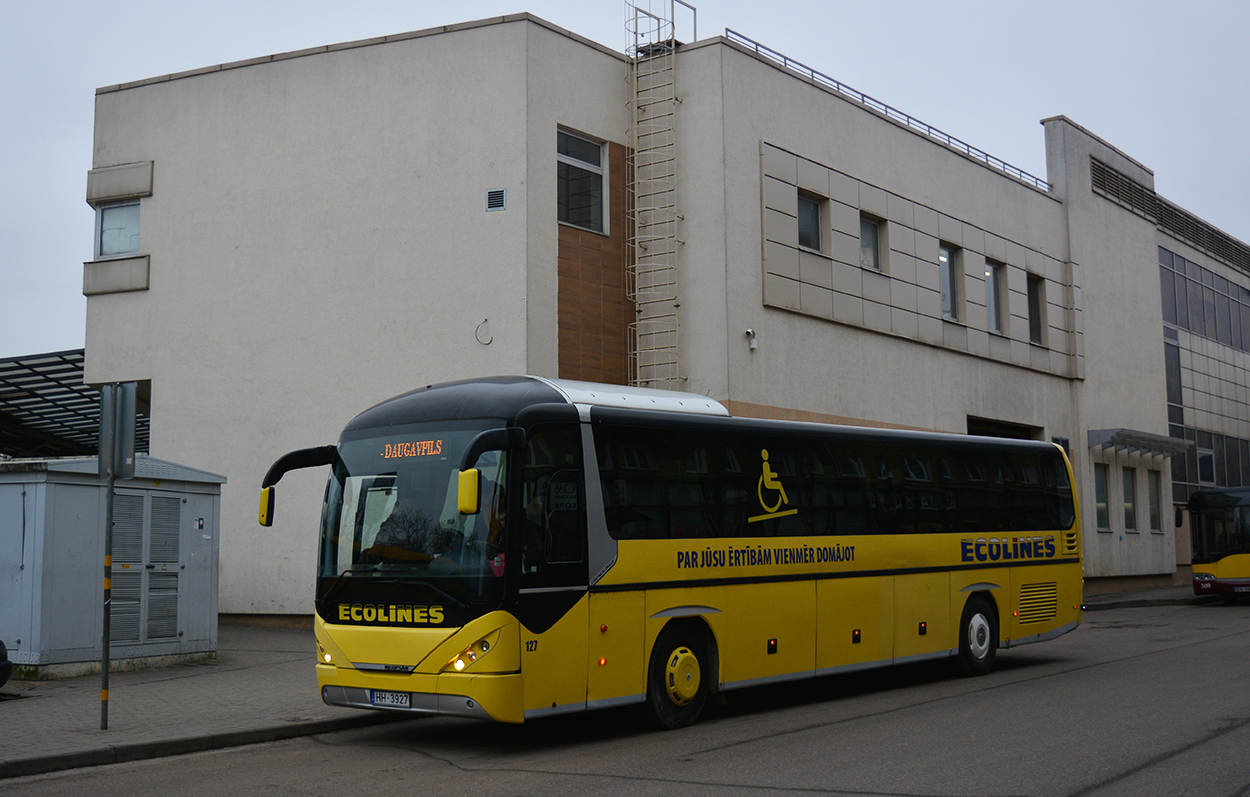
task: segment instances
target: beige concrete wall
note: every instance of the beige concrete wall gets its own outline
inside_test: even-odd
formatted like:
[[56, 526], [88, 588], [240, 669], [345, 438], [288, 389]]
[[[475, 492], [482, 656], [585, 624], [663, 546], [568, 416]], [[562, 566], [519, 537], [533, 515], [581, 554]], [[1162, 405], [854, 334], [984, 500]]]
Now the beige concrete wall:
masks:
[[[290, 473], [279, 486], [278, 521], [270, 530], [256, 524], [256, 498], [261, 477], [273, 460], [288, 450], [333, 442], [345, 421], [377, 401], [424, 384], [472, 375], [555, 371], [555, 126], [562, 122], [604, 137], [621, 130], [620, 60], [523, 20], [231, 68], [99, 93], [93, 166], [154, 161], [154, 187], [141, 204], [141, 254], [151, 257], [149, 290], [89, 297], [87, 315], [87, 380], [151, 379], [152, 454], [229, 476], [222, 497], [221, 595], [223, 612], [311, 612], [317, 517], [325, 476], [322, 470]], [[485, 213], [486, 191], [507, 188], [507, 211]]]
[[[361, 409], [412, 387], [463, 376], [525, 372], [556, 376], [559, 362], [555, 140], [559, 125], [603, 141], [626, 142], [626, 64], [620, 55], [527, 17], [272, 59], [99, 93], [93, 167], [153, 162], [152, 194], [141, 199], [140, 256], [149, 258], [148, 288], [88, 298], [87, 380], [152, 380], [152, 454], [229, 476], [222, 494], [221, 609], [228, 613], [310, 613], [321, 472], [294, 472], [282, 480], [276, 526], [264, 531], [254, 521], [257, 486], [270, 463], [287, 450], [333, 442], [343, 424]], [[1050, 192], [1031, 187], [716, 39], [680, 50], [677, 62], [682, 387], [764, 415], [837, 418], [873, 424], [963, 432], [969, 416], [1026, 425], [1073, 441], [1090, 575], [1165, 573], [1175, 560], [1170, 530], [1117, 540], [1094, 530], [1088, 429], [1123, 428], [1167, 434], [1154, 228], [1089, 192], [1088, 155], [1096, 151], [1145, 182], [1150, 172], [1068, 122], [1047, 122]], [[829, 250], [813, 257], [788, 237], [790, 201], [803, 188], [827, 199]], [[938, 240], [964, 249], [964, 313], [955, 324], [935, 310]], [[1001, 337], [987, 331], [982, 278], [986, 256], [1009, 266], [1008, 330]], [[860, 210], [886, 220], [891, 261], [884, 276], [857, 267]], [[1025, 273], [1044, 276], [1048, 301], [1046, 346], [1028, 343]], [[507, 188], [507, 211], [485, 213], [486, 191]], [[751, 351], [745, 329], [755, 329], [759, 349]]]
[[[1090, 195], [1088, 157], [1095, 150], [1110, 164], [1149, 181], [1149, 171], [1075, 127], [1047, 128], [1051, 192], [1037, 190], [729, 46], [706, 45], [684, 51], [678, 64], [683, 101], [679, 121], [682, 160], [683, 277], [699, 288], [682, 296], [682, 355], [689, 388], [744, 406], [788, 409], [871, 422], [962, 432], [969, 416], [1021, 423], [1070, 440], [1083, 507], [1088, 573], [1092, 576], [1168, 573], [1175, 569], [1175, 541], [1165, 494], [1162, 529], [1149, 529], [1146, 473], [1158, 469], [1168, 494], [1171, 472], [1164, 457], [1127, 453], [1113, 456], [1112, 514], [1123, 513], [1118, 467], [1136, 469], [1139, 531], [1095, 530], [1091, 463], [1107, 458], [1086, 448], [1089, 429], [1126, 428], [1167, 435], [1154, 226]], [[936, 273], [938, 241], [963, 248], [963, 303], [958, 324], [941, 319]], [[793, 199], [800, 189], [825, 198], [827, 245], [820, 254], [800, 250], [794, 234]], [[1008, 265], [1010, 318], [1003, 336], [988, 332], [982, 279], [986, 257]], [[883, 276], [858, 268], [858, 217], [862, 211], [886, 222], [890, 262]], [[1048, 331], [1043, 347], [1029, 343], [1025, 278], [1030, 274], [1045, 278]], [[743, 331], [754, 328], [759, 348], [752, 353]]]
[[[556, 263], [558, 259], [556, 141], [558, 127], [601, 141], [625, 144], [627, 124], [625, 84], [628, 72], [625, 57], [561, 30], [532, 23], [527, 28], [526, 99], [528, 108], [525, 145], [531, 155], [527, 169], [527, 258], [530, 265], [527, 278], [530, 351], [526, 373], [552, 377], [559, 376], [556, 327], [558, 286]], [[608, 205], [605, 210], [606, 233], [616, 234], [610, 227], [617, 215], [617, 209]], [[605, 188], [605, 204], [613, 199]]]
[[[748, 405], [783, 407], [866, 421], [962, 432], [970, 415], [1041, 427], [1047, 435], [1077, 436], [1071, 378], [1065, 375], [1076, 352], [1075, 335], [1060, 334], [1035, 369], [1025, 327], [1015, 324], [999, 359], [992, 357], [981, 311], [980, 330], [974, 326], [980, 276], [973, 261], [966, 268], [967, 324], [946, 324], [959, 345], [946, 345], [940, 320], [936, 337], [921, 332], [917, 287], [936, 280], [937, 224], [943, 224], [942, 239], [983, 255], [987, 236], [998, 239], [1003, 261], [1019, 260], [1021, 281], [1026, 265], [1062, 281], [1066, 242], [1062, 205], [1053, 197], [1023, 185], [731, 47], [711, 45], [683, 50], [678, 67], [682, 98], [679, 120], [683, 225], [682, 275], [700, 288], [682, 297], [682, 355], [690, 389]], [[863, 274], [832, 251], [819, 264], [862, 278], [842, 293], [849, 301], [879, 298], [884, 320], [826, 315], [812, 305], [766, 297], [770, 188], [763, 183], [770, 168], [791, 175], [781, 191], [795, 192], [801, 179], [837, 178], [814, 191], [833, 200], [850, 184], [855, 199], [882, 205], [873, 212], [897, 226], [894, 278]], [[933, 244], [916, 257], [915, 229], [931, 227]], [[828, 233], [850, 238], [841, 213], [830, 213]], [[743, 330], [756, 330], [759, 348], [752, 353]], [[862, 279], [885, 281], [879, 297]], [[854, 252], [858, 252], [858, 207], [854, 207]], [[979, 334], [984, 345], [967, 343]], [[799, 162], [809, 174], [800, 179]]]
[[[1066, 206], [1072, 259], [1079, 264], [1082, 277], [1080, 298], [1084, 308], [1086, 375], [1080, 398], [1083, 431], [1080, 440], [1074, 438], [1074, 461], [1084, 503], [1083, 520], [1087, 576], [1094, 577], [1172, 573], [1175, 569], [1175, 536], [1169, 507], [1158, 534], [1149, 532], [1140, 521], [1138, 532], [1125, 530], [1121, 468], [1137, 468], [1139, 514], [1145, 499], [1144, 470], [1161, 470], [1165, 486], [1164, 505], [1170, 507], [1171, 470], [1165, 458], [1138, 453], [1090, 451], [1085, 433], [1089, 430], [1125, 428], [1161, 435], [1168, 435], [1160, 288], [1155, 224], [1092, 192], [1090, 156], [1152, 188], [1153, 172], [1069, 120], [1056, 117], [1045, 121], [1049, 175]], [[1093, 462], [1110, 465], [1110, 528], [1100, 532], [1095, 527]]]

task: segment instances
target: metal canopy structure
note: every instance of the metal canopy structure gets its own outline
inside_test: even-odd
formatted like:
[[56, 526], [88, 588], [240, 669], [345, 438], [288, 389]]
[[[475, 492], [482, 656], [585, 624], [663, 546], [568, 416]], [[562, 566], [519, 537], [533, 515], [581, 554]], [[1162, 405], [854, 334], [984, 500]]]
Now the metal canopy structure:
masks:
[[1120, 428], [1114, 429], [1091, 430], [1087, 433], [1090, 449], [1112, 449], [1147, 455], [1169, 457], [1187, 452], [1194, 445], [1188, 441], [1146, 432]]
[[[0, 457], [35, 457], [95, 455], [98, 450], [100, 395], [98, 390], [83, 383], [85, 350], [71, 350], [0, 359]], [[136, 451], [148, 452], [149, 419], [142, 410], [136, 420]]]

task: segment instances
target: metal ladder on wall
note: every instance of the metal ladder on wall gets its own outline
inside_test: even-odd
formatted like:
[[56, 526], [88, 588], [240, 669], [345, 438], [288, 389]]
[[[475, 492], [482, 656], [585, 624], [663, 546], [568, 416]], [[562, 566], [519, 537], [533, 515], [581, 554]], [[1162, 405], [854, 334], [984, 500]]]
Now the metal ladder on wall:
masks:
[[630, 204], [628, 212], [630, 255], [628, 271], [628, 293], [636, 308], [636, 321], [630, 325], [629, 353], [631, 385], [676, 389], [681, 381], [678, 352], [679, 301], [677, 257], [678, 239], [677, 168], [675, 117], [678, 102], [675, 80], [675, 7], [678, 3], [693, 12], [694, 8], [679, 0], [626, 1], [627, 54], [631, 60], [629, 75], [629, 102], [628, 169]]

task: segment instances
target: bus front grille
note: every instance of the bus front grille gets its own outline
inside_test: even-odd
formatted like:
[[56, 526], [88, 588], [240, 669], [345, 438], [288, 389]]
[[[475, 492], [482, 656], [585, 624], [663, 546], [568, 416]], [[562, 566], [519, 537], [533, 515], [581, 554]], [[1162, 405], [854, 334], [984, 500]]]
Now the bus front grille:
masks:
[[1018, 618], [1020, 625], [1024, 625], [1041, 622], [1052, 619], [1057, 615], [1057, 582], [1037, 584], [1026, 584], [1021, 586], [1018, 608]]

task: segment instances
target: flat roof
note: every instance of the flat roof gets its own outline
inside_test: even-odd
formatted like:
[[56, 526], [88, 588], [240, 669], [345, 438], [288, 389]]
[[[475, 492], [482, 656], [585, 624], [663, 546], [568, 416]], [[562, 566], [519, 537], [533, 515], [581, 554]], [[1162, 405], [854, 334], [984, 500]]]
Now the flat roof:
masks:
[[[83, 383], [85, 349], [68, 350], [0, 359], [0, 457], [90, 456], [98, 454], [100, 401], [99, 390]], [[149, 418], [140, 412], [136, 420], [136, 451], [146, 452], [149, 448]]]
[[97, 95], [235, 69], [340, 51], [385, 44], [514, 22], [531, 22], [545, 28], [624, 61], [629, 59], [625, 54], [528, 13], [519, 13], [401, 33], [308, 48], [220, 64], [97, 88]]

